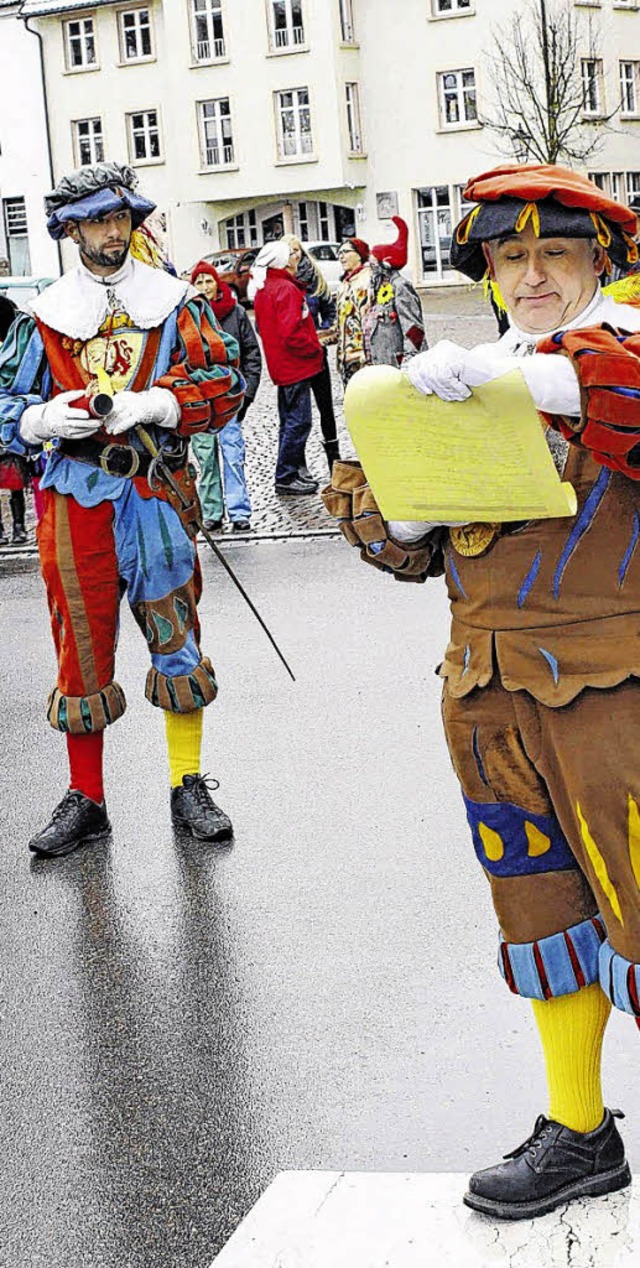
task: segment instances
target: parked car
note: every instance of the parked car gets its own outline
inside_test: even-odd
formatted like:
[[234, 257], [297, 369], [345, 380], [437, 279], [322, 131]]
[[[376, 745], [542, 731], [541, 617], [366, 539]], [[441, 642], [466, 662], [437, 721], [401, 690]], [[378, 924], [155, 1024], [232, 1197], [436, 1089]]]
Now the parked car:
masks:
[[339, 243], [329, 242], [312, 241], [303, 243], [304, 248], [314, 260], [328, 284], [332, 294], [337, 293], [344, 270], [338, 258]]
[[0, 276], [0, 295], [4, 295], [15, 303], [19, 310], [25, 310], [28, 301], [33, 299], [56, 280], [50, 277], [22, 276]]
[[260, 248], [256, 247], [220, 250], [200, 257], [213, 265], [239, 301], [243, 303], [248, 303], [246, 296], [251, 269]]

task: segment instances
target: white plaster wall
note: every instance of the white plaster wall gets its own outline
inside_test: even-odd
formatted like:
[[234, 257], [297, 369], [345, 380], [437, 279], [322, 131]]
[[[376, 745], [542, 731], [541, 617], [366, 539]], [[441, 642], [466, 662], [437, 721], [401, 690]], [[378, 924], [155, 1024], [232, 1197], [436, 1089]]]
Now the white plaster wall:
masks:
[[[50, 187], [38, 39], [27, 31], [16, 15], [19, 5], [0, 11], [0, 198], [25, 197], [32, 273], [41, 276], [59, 276], [58, 252], [45, 229], [43, 197]], [[5, 253], [2, 247], [4, 232], [0, 229], [0, 255]]]

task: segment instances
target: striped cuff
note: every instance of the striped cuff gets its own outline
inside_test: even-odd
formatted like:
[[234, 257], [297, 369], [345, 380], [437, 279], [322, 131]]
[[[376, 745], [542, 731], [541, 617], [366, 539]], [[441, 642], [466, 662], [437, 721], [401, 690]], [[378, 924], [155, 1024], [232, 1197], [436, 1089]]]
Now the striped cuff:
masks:
[[118, 683], [113, 680], [102, 689], [89, 695], [80, 697], [63, 694], [56, 686], [50, 694], [47, 704], [47, 718], [53, 728], [64, 733], [79, 735], [98, 732], [122, 716], [126, 708], [126, 702], [123, 690]]
[[601, 946], [599, 958], [599, 977], [601, 988], [615, 1007], [640, 1019], [640, 964], [631, 962], [615, 951], [607, 940]]
[[599, 971], [598, 960], [601, 946], [606, 938], [606, 932], [599, 915], [538, 941], [521, 944], [507, 943], [501, 936], [498, 960], [500, 971], [512, 992], [528, 998], [543, 1000], [573, 993], [598, 981]]

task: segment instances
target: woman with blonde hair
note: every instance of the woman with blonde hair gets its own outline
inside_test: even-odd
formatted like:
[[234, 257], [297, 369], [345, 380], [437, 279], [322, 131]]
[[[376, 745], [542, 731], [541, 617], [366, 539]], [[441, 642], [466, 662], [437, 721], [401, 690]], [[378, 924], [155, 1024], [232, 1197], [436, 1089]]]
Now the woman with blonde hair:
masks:
[[323, 368], [309, 382], [319, 413], [324, 448], [330, 472], [334, 461], [340, 458], [330, 376], [327, 357], [326, 346], [335, 341], [336, 307], [327, 283], [316, 263], [305, 249], [304, 245], [296, 235], [284, 234], [281, 240], [289, 245], [291, 262], [296, 264], [296, 281], [304, 287], [308, 306], [313, 318], [323, 350]]

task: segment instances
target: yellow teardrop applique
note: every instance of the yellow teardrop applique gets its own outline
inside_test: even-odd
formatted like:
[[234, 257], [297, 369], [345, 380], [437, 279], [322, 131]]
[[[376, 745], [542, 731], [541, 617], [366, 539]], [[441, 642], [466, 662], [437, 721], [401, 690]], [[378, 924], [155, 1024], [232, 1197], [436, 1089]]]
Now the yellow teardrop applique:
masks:
[[640, 811], [637, 803], [629, 793], [628, 800], [628, 832], [629, 852], [631, 864], [636, 883], [640, 889]]
[[610, 879], [605, 861], [592, 837], [587, 823], [582, 813], [580, 804], [576, 802], [576, 809], [580, 825], [582, 838], [599, 883], [613, 911], [620, 923], [624, 928], [624, 922], [617, 893]]
[[528, 856], [534, 858], [539, 857], [548, 852], [551, 847], [551, 839], [533, 824], [525, 820], [525, 828], [528, 844]]
[[481, 838], [486, 855], [489, 861], [496, 862], [502, 859], [504, 855], [504, 845], [502, 839], [499, 834], [480, 821], [478, 828], [479, 834]]

